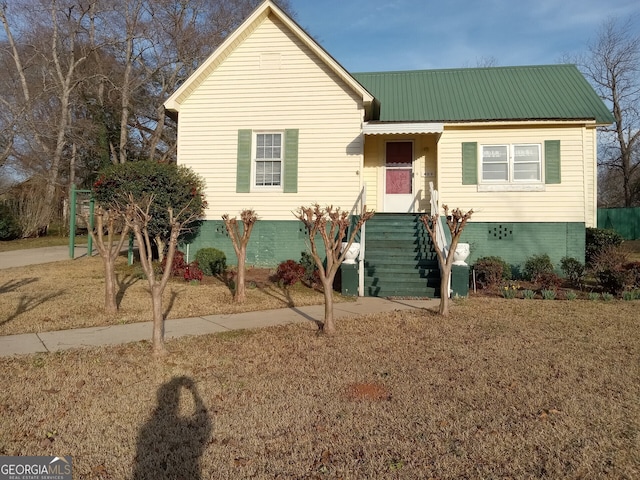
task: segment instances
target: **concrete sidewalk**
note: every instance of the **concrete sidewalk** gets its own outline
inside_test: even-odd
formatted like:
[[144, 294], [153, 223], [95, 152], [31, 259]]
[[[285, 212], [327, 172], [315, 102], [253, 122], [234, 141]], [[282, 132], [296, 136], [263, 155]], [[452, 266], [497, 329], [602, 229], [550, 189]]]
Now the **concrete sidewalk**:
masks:
[[[19, 354], [31, 354], [41, 352], [52, 352], [69, 349], [122, 344], [151, 339], [152, 327], [151, 322], [129, 324], [5, 336], [0, 336], [0, 356], [7, 356]], [[324, 316], [324, 305], [291, 308], [226, 315], [214, 315], [199, 317], [169, 320], [165, 321], [165, 339], [185, 336], [215, 333], [241, 329], [249, 329], [306, 322], [320, 323]], [[418, 300], [392, 300], [374, 297], [359, 297], [353, 302], [343, 302], [334, 304], [334, 316], [337, 320], [342, 317], [362, 315], [412, 309], [436, 309], [439, 303], [438, 299]]]
[[[52, 247], [48, 247], [0, 252], [0, 269], [10, 268], [66, 260], [70, 259], [68, 246], [56, 246]], [[87, 256], [87, 245], [76, 245], [74, 249], [74, 258], [78, 258]]]
[[[123, 344], [151, 339], [152, 329], [152, 322], [142, 322], [129, 324], [5, 336], [0, 336], [0, 356], [8, 356], [18, 354], [31, 354], [41, 352], [53, 352], [68, 349]], [[324, 304], [306, 307], [290, 308], [225, 315], [215, 315], [169, 320], [165, 321], [165, 338], [173, 338], [191, 335], [208, 334], [240, 329], [248, 329], [304, 322], [320, 322], [324, 316]], [[334, 303], [334, 318], [411, 309], [430, 308], [437, 308], [440, 300], [392, 300], [374, 297], [360, 297], [352, 302]], [[69, 248], [64, 246], [0, 252], [0, 269], [67, 260], [69, 259]], [[75, 246], [75, 259], [87, 255], [87, 245]]]

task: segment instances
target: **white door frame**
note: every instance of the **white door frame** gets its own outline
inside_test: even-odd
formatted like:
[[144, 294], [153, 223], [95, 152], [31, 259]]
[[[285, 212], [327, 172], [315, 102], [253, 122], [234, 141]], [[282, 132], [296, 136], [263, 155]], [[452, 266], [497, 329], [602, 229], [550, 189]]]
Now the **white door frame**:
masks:
[[[415, 194], [416, 190], [415, 179], [415, 141], [411, 139], [403, 139], [401, 140], [386, 140], [384, 143], [384, 151], [382, 174], [382, 188], [383, 212], [396, 213], [411, 213], [415, 211]], [[387, 168], [395, 168], [393, 167], [387, 167], [387, 143], [411, 143], [411, 194], [386, 194], [386, 188]]]

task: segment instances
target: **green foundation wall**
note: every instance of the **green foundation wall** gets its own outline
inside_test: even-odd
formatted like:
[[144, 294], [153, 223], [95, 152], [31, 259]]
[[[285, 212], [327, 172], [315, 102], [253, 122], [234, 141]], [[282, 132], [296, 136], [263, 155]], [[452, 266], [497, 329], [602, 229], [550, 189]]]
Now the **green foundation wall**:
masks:
[[460, 241], [469, 243], [471, 252], [467, 262], [470, 266], [479, 258], [489, 256], [498, 256], [511, 265], [515, 276], [522, 271], [525, 262], [530, 256], [547, 253], [556, 268], [557, 273], [561, 273], [560, 266], [560, 260], [566, 256], [575, 258], [584, 263], [585, 255], [585, 223], [557, 223], [547, 222], [525, 223], [512, 222], [498, 223], [478, 223], [470, 221], [466, 226]]
[[[254, 225], [247, 249], [247, 266], [274, 267], [286, 259], [300, 260], [302, 252], [308, 250], [305, 240], [306, 234], [304, 225], [299, 221], [259, 221]], [[200, 248], [214, 247], [224, 252], [227, 258], [227, 265], [237, 265], [237, 258], [231, 241], [227, 234], [223, 220], [211, 220], [204, 222], [197, 237], [190, 243], [181, 245], [179, 249], [186, 254], [188, 250], [189, 261], [194, 260], [197, 252]]]
[[[556, 223], [548, 222], [526, 223], [510, 222], [500, 223], [468, 222], [460, 240], [471, 244], [471, 254], [466, 263], [472, 266], [476, 259], [487, 256], [498, 256], [510, 264], [515, 274], [521, 271], [526, 259], [533, 255], [547, 253], [560, 274], [560, 259], [566, 256], [575, 258], [584, 263], [585, 249], [585, 223]], [[248, 247], [247, 258], [247, 266], [274, 267], [286, 259], [300, 260], [302, 252], [307, 251], [306, 233], [303, 224], [297, 220], [287, 221], [272, 221], [262, 220], [255, 224]], [[188, 245], [189, 262], [195, 258], [197, 250], [207, 247], [214, 247], [225, 252], [228, 265], [237, 265], [237, 259], [223, 222], [213, 220], [204, 222], [196, 239]], [[187, 244], [180, 246], [183, 252], [187, 253]]]

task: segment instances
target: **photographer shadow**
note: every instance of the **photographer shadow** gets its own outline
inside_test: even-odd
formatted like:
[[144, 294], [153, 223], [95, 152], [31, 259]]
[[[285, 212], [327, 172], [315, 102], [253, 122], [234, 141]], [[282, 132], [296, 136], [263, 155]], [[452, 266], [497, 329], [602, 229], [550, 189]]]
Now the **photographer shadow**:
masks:
[[207, 410], [198, 392], [194, 381], [186, 375], [174, 378], [160, 387], [157, 393], [157, 405], [151, 418], [141, 429], [138, 438], [133, 476], [134, 480], [192, 479], [196, 480], [201, 479], [201, 457], [211, 434], [212, 426]]

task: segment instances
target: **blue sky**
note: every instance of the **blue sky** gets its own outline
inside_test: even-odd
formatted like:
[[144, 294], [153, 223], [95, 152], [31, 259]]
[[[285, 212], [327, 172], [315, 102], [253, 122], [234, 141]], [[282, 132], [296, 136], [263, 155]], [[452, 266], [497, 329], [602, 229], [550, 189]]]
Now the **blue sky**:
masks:
[[560, 62], [563, 56], [586, 51], [588, 42], [594, 39], [603, 21], [610, 17], [624, 19], [633, 18], [636, 33], [640, 33], [640, 0], [442, 0], [438, 1], [426, 0], [291, 0], [297, 22], [350, 72], [472, 67], [486, 63], [486, 59], [493, 59], [498, 66], [548, 64]]

